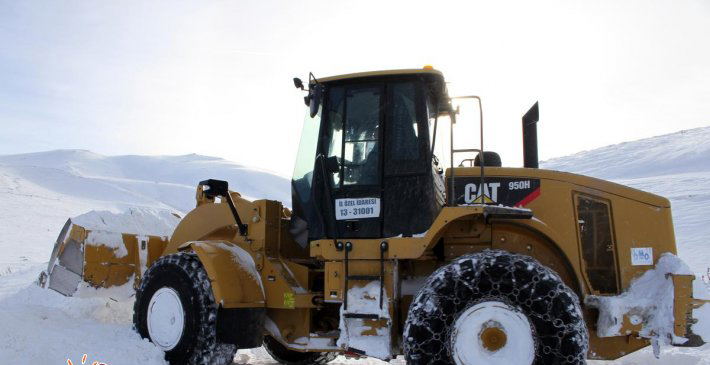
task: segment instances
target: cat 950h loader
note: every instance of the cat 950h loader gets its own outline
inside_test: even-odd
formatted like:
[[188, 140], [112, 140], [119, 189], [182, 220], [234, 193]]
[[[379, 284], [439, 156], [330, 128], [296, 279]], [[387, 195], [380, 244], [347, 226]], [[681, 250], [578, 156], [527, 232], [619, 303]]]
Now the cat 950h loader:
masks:
[[[196, 208], [183, 218], [169, 240], [158, 238], [147, 239], [149, 254], [139, 257], [141, 241], [124, 234], [124, 261], [141, 262], [111, 277], [112, 284], [136, 278], [135, 330], [165, 351], [170, 364], [229, 364], [237, 349], [263, 346], [282, 364], [324, 364], [340, 354], [388, 359], [403, 353], [408, 364], [583, 364], [588, 359], [614, 359], [652, 344], [698, 346], [704, 342], [693, 330], [693, 311], [704, 302], [693, 298], [691, 272], [677, 259], [670, 204], [665, 198], [595, 178], [537, 168], [536, 126], [537, 104], [523, 117], [525, 168], [503, 168], [497, 153], [482, 151], [483, 137], [478, 148], [459, 148], [454, 140], [472, 141], [474, 135], [454, 132], [464, 123], [457, 103], [472, 102], [480, 110], [479, 97], [449, 98], [442, 72], [429, 68], [363, 73], [293, 82], [305, 92], [308, 106], [292, 181], [292, 210], [272, 200], [247, 201], [223, 181], [207, 180], [197, 185]], [[57, 243], [73, 242], [79, 258], [89, 245], [82, 227], [74, 227]], [[77, 274], [102, 264], [85, 255]]]

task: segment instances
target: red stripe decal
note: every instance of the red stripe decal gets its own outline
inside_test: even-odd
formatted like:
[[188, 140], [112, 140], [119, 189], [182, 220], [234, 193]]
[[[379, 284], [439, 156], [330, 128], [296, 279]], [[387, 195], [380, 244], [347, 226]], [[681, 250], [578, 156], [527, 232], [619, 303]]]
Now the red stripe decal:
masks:
[[540, 187], [538, 187], [532, 192], [514, 206], [517, 207], [523, 207], [525, 206], [537, 198], [540, 194]]

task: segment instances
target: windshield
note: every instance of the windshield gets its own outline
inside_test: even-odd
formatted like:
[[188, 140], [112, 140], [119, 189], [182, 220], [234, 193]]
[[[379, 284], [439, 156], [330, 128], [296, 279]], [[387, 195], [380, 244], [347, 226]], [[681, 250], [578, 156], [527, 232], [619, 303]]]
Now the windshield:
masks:
[[313, 177], [313, 171], [319, 131], [321, 115], [321, 109], [320, 109], [315, 117], [311, 118], [309, 112], [306, 113], [301, 135], [293, 176], [293, 184], [301, 201], [306, 202], [310, 200], [311, 188]]

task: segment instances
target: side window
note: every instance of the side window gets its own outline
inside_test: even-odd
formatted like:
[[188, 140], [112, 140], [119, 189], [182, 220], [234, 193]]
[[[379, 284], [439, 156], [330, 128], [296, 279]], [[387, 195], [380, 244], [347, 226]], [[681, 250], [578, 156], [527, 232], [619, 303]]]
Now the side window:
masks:
[[380, 101], [381, 93], [379, 87], [350, 89], [346, 94], [345, 135], [343, 162], [344, 166], [343, 185], [373, 185], [379, 183], [379, 148], [378, 144], [381, 113], [380, 112]]
[[618, 288], [617, 273], [615, 259], [615, 245], [613, 236], [610, 206], [608, 202], [600, 199], [582, 195], [576, 195], [576, 202], [579, 236], [582, 249], [582, 256], [585, 266], [585, 271], [593, 289], [603, 294], [618, 294]]
[[[328, 109], [328, 130], [327, 130], [329, 142], [327, 150], [327, 157], [337, 156], [339, 161], [342, 161], [343, 126], [344, 100], [345, 90], [343, 87], [336, 87], [331, 89], [329, 95], [330, 105]], [[331, 186], [334, 188], [340, 187], [340, 173], [332, 174]]]
[[415, 99], [415, 87], [414, 83], [409, 82], [407, 83], [397, 83], [392, 86], [392, 111], [391, 122], [389, 123], [388, 132], [392, 136], [388, 139], [390, 156], [388, 156], [393, 162], [398, 161], [410, 161], [419, 159], [419, 137]]

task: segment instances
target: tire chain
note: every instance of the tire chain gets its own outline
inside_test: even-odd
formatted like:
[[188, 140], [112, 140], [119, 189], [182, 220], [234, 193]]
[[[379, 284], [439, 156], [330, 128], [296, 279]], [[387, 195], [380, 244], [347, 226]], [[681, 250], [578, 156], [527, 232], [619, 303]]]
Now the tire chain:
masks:
[[531, 257], [509, 253], [504, 251], [488, 250], [480, 253], [465, 255], [442, 267], [432, 274], [411, 305], [404, 333], [404, 345], [409, 364], [452, 364], [450, 343], [451, 331], [458, 315], [470, 307], [483, 301], [492, 300], [504, 302], [520, 310], [530, 320], [536, 344], [535, 364], [556, 365], [575, 365], [584, 364], [588, 347], [588, 334], [578, 297], [560, 278], [554, 271], [540, 264]]
[[201, 263], [194, 252], [182, 252], [164, 256], [155, 261], [147, 271], [142, 279], [140, 287], [136, 294], [136, 299], [134, 309], [134, 330], [136, 330], [136, 324], [138, 320], [138, 304], [144, 288], [151, 280], [156, 268], [164, 265], [168, 265], [179, 268], [189, 277], [192, 284], [192, 289], [200, 305], [200, 310], [197, 317], [201, 327], [196, 342], [200, 344], [206, 344], [197, 352], [192, 355], [188, 362], [191, 365], [204, 365], [227, 364], [231, 363], [236, 353], [236, 346], [229, 344], [218, 343], [216, 330], [217, 308], [212, 291], [211, 283]]

